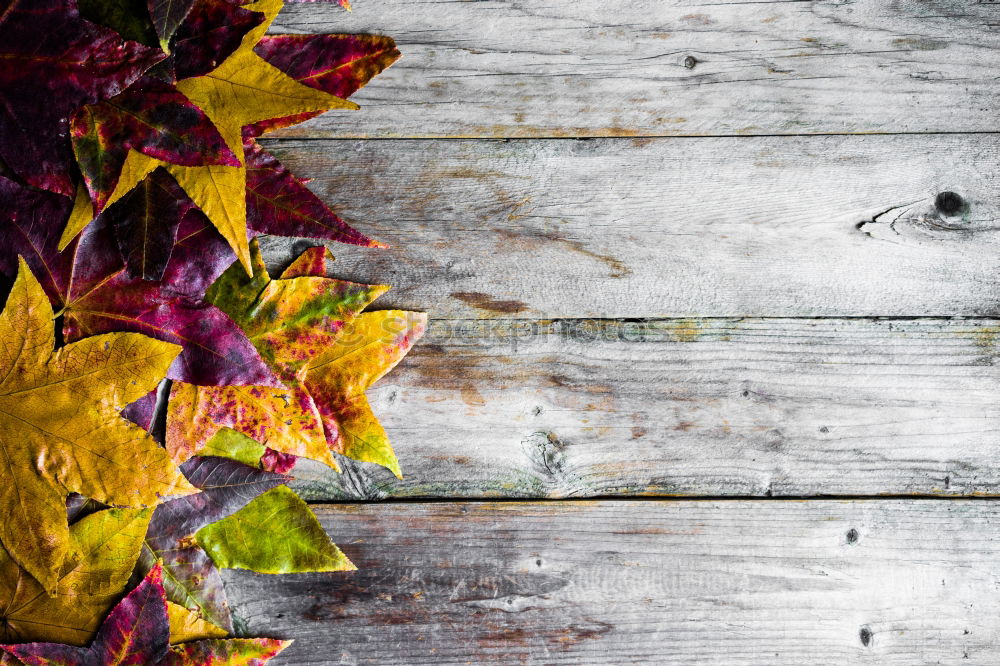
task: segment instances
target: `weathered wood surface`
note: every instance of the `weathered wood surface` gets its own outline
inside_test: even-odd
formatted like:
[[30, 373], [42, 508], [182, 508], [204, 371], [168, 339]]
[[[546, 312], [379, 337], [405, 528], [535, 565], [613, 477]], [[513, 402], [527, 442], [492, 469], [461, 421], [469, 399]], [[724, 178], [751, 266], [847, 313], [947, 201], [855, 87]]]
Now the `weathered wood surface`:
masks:
[[284, 132], [287, 136], [366, 137], [450, 137], [629, 136], [959, 131], [995, 131], [1000, 104], [994, 78], [1000, 66], [1000, 7], [996, 3], [955, 0], [886, 3], [879, 0], [803, 2], [704, 2], [669, 0], [579, 0], [543, 3], [518, 1], [358, 0], [351, 15], [333, 4], [290, 4], [279, 17], [272, 32], [375, 32], [396, 38], [405, 58], [356, 96], [362, 112], [336, 112]]
[[319, 464], [299, 466], [300, 486], [311, 499], [378, 499], [397, 497], [579, 497], [641, 494], [768, 496], [1000, 493], [998, 325], [998, 320], [913, 320], [694, 319], [670, 321], [433, 321], [427, 336], [396, 369], [368, 392], [375, 411], [389, 433], [405, 471], [402, 482], [380, 467], [344, 461], [345, 474], [335, 474]]
[[227, 572], [234, 609], [254, 634], [296, 637], [281, 663], [292, 664], [679, 664], [800, 666], [838, 664], [994, 664], [1000, 662], [1000, 584], [996, 564], [1000, 556], [1000, 505], [991, 501], [878, 501], [738, 502], [606, 501], [587, 503], [457, 503], [317, 506], [322, 524], [360, 568], [358, 572], [280, 577]]
[[[394, 285], [381, 303], [427, 311], [434, 318], [514, 317], [518, 318], [740, 316], [935, 316], [1000, 314], [997, 268], [1000, 251], [1000, 135], [937, 135], [925, 136], [746, 137], [635, 140], [425, 141], [285, 141], [267, 144], [296, 173], [316, 179], [309, 186], [360, 229], [392, 245], [389, 251], [334, 245], [337, 276]], [[950, 190], [962, 196], [957, 208], [936, 206], [937, 195]], [[289, 257], [286, 239], [269, 244], [274, 256]]]

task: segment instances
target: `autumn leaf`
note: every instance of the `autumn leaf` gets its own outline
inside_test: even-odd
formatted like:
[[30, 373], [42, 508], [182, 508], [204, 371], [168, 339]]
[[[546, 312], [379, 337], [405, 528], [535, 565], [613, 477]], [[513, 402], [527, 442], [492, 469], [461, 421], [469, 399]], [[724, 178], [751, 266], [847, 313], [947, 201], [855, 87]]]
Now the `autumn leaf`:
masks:
[[173, 602], [167, 601], [167, 609], [170, 628], [169, 642], [173, 644], [208, 638], [225, 638], [229, 634], [225, 630], [204, 620], [196, 613]]
[[81, 519], [69, 528], [68, 557], [56, 577], [53, 595], [49, 594], [4, 551], [0, 550], [0, 625], [0, 640], [7, 642], [42, 640], [81, 645], [90, 640], [106, 612], [118, 598], [130, 577], [152, 513], [152, 508], [140, 509], [110, 509], [94, 513]]
[[126, 39], [138, 42], [147, 46], [157, 46], [157, 38], [151, 18], [147, 9], [145, 0], [77, 0], [78, 7], [81, 15], [88, 20], [110, 28]]
[[244, 330], [261, 355], [283, 381], [285, 390], [244, 387], [200, 387], [174, 382], [167, 412], [167, 447], [174, 459], [180, 462], [199, 450], [220, 427], [233, 427], [276, 451], [319, 460], [338, 470], [331, 452], [385, 466], [399, 476], [399, 465], [386, 434], [375, 417], [363, 392], [396, 364], [422, 334], [426, 324], [426, 315], [394, 310], [358, 314], [387, 287], [367, 285], [303, 274], [308, 271], [323, 273], [324, 248], [315, 248], [305, 253], [276, 281], [268, 276], [255, 240], [250, 249], [255, 273], [250, 278], [234, 263], [206, 293], [206, 299], [228, 314]]
[[228, 147], [219, 132], [203, 111], [192, 103], [174, 85], [144, 76], [122, 93], [98, 104], [83, 106], [74, 116], [71, 123], [73, 149], [96, 212], [101, 211], [116, 188], [128, 150], [133, 149], [147, 156], [177, 165], [188, 166], [219, 165], [239, 167], [241, 162]]
[[278, 574], [308, 572], [350, 571], [357, 569], [331, 541], [306, 503], [292, 490], [285, 486], [279, 486], [256, 498], [233, 515], [204, 527], [196, 533], [196, 541], [218, 567], [248, 569], [259, 573]]
[[291, 480], [288, 476], [272, 473], [225, 457], [195, 457], [180, 467], [188, 480], [203, 492], [167, 501], [156, 508], [147, 533], [139, 560], [139, 571], [146, 571], [162, 560], [166, 574], [165, 585], [169, 600], [199, 614], [203, 619], [227, 630], [233, 629], [220, 574], [206, 553], [196, 543], [194, 536], [201, 528], [235, 513], [259, 495]]
[[[269, 63], [302, 84], [344, 98], [349, 97], [402, 56], [391, 37], [377, 35], [355, 35], [319, 34], [315, 35], [266, 35], [255, 45], [255, 52]], [[299, 123], [319, 115], [319, 112], [308, 112], [291, 116], [263, 120], [249, 126], [245, 132], [248, 136], [258, 136], [265, 132]]]
[[82, 666], [127, 664], [175, 666], [217, 664], [263, 664], [286, 647], [291, 642], [272, 639], [211, 639], [169, 646], [169, 618], [162, 580], [162, 569], [157, 564], [138, 586], [116, 605], [100, 627], [92, 643], [87, 648], [57, 643], [33, 643], [0, 646], [7, 653], [13, 655], [29, 666], [57, 665], [64, 666]]
[[7, 480], [0, 488], [0, 540], [10, 555], [48, 589], [53, 589], [69, 543], [65, 501], [69, 492], [77, 492], [104, 503], [122, 506], [145, 506], [155, 503], [160, 496], [194, 492], [165, 453], [144, 431], [118, 416], [121, 409], [156, 386], [179, 351], [176, 346], [130, 332], [89, 337], [56, 350], [52, 309], [41, 286], [21, 259], [16, 279], [0, 320], [0, 467]]
[[[169, 12], [179, 9], [178, 5], [189, 4], [189, 8], [184, 18], [176, 27], [172, 35], [172, 44], [166, 49], [172, 53], [172, 60], [177, 80], [206, 74], [214, 69], [240, 47], [249, 32], [258, 28], [266, 19], [264, 13], [249, 9], [229, 0], [166, 0], [149, 0], [151, 7], [155, 4], [161, 6], [170, 5]], [[164, 25], [164, 30], [168, 30], [170, 26]]]
[[59, 221], [67, 218], [68, 198], [32, 190], [0, 177], [0, 196], [9, 206], [0, 212], [0, 246], [7, 250], [0, 254], [0, 271], [10, 276], [17, 270], [13, 258], [20, 253], [39, 277], [51, 302], [64, 318], [63, 333], [67, 341], [113, 331], [131, 331], [183, 346], [183, 351], [167, 373], [170, 378], [202, 384], [281, 385], [244, 334], [222, 311], [200, 299], [206, 289], [233, 259], [230, 249], [197, 210], [189, 211], [178, 228], [178, 237], [160, 283], [129, 277], [121, 259], [114, 232], [104, 215], [91, 225], [62, 252], [58, 252]]
[[140, 277], [146, 280], [158, 280], [162, 278], [176, 241], [177, 230], [181, 220], [195, 206], [165, 169], [159, 168], [148, 176], [134, 189], [102, 213], [113, 230], [117, 244], [130, 277]]
[[[179, 80], [176, 88], [208, 115], [243, 165], [243, 126], [269, 118], [337, 108], [358, 108], [355, 104], [301, 84], [289, 77], [254, 53], [253, 48], [281, 8], [282, 0], [259, 0], [243, 8], [264, 13], [264, 21], [245, 34], [239, 48], [208, 74]], [[167, 163], [131, 149], [126, 159], [117, 186], [108, 199], [109, 204], [124, 195], [157, 166], [165, 166], [181, 186], [228, 242], [245, 268], [249, 270], [249, 252], [247, 244], [246, 201], [246, 172], [244, 166], [186, 166]]]
[[72, 196], [74, 189], [71, 173], [72, 155], [69, 142], [69, 119], [80, 106], [116, 95], [165, 56], [160, 50], [124, 40], [115, 32], [81, 18], [73, 0], [7, 0], [0, 15], [0, 96], [5, 112], [0, 115], [0, 157], [17, 176], [33, 186]]
[[351, 227], [334, 213], [280, 162], [254, 142], [248, 142], [244, 145], [246, 165], [246, 189], [247, 225], [251, 234], [265, 234], [313, 238], [370, 247], [386, 247], [381, 243], [370, 239]]
[[196, 2], [192, 0], [147, 0], [146, 5], [155, 31], [162, 49], [168, 52], [170, 51], [170, 40], [181, 25]]

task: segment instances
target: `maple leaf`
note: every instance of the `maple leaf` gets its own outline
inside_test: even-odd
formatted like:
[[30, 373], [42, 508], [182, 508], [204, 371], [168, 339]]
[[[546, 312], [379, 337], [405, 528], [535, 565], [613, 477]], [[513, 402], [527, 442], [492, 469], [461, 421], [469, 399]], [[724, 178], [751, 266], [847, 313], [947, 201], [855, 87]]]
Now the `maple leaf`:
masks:
[[151, 509], [109, 509], [88, 515], [70, 526], [68, 556], [57, 577], [51, 595], [32, 577], [27, 574], [6, 552], [0, 549], [0, 637], [4, 642], [40, 640], [82, 644], [92, 637], [103, 616], [118, 598], [130, 577], [152, 513]]
[[203, 492], [163, 502], [156, 508], [145, 539], [138, 566], [140, 573], [148, 570], [162, 560], [167, 575], [165, 585], [170, 600], [197, 613], [210, 622], [231, 632], [232, 626], [221, 577], [213, 562], [194, 540], [194, 534], [207, 525], [222, 519], [241, 509], [259, 495], [292, 479], [287, 476], [265, 471], [228, 458], [211, 456], [194, 458], [180, 466], [188, 480]]
[[174, 28], [172, 45], [163, 50], [169, 50], [177, 79], [183, 79], [206, 74], [214, 69], [240, 47], [249, 32], [259, 27], [267, 19], [263, 12], [249, 9], [229, 0], [201, 0], [178, 2], [166, 0], [149, 0], [151, 8], [154, 4], [162, 6], [171, 5], [170, 10], [180, 9], [172, 5], [190, 4], [183, 20]]
[[233, 515], [204, 527], [195, 534], [197, 542], [218, 567], [247, 569], [260, 573], [278, 574], [312, 572], [351, 571], [357, 569], [331, 541], [306, 503], [288, 486], [278, 486], [253, 500]]
[[0, 13], [0, 104], [0, 157], [14, 173], [31, 185], [72, 197], [74, 190], [70, 173], [72, 157], [69, 145], [69, 119], [79, 106], [116, 95], [164, 56], [160, 50], [125, 41], [115, 32], [81, 18], [73, 0], [6, 0]]
[[182, 24], [195, 3], [195, 0], [147, 0], [147, 8], [161, 47], [166, 52], [170, 52], [170, 41], [177, 30]]
[[250, 245], [254, 271], [250, 278], [235, 263], [206, 291], [206, 300], [218, 306], [240, 325], [261, 355], [285, 384], [285, 390], [250, 387], [199, 387], [175, 381], [168, 404], [166, 446], [175, 460], [182, 461], [201, 448], [220, 427], [233, 427], [277, 451], [318, 460], [338, 469], [330, 452], [340, 453], [354, 459], [382, 464], [399, 476], [398, 462], [385, 433], [369, 407], [364, 391], [394, 366], [422, 334], [426, 324], [425, 314], [391, 310], [358, 314], [387, 287], [357, 284], [303, 273], [323, 272], [327, 250], [318, 247], [307, 251], [275, 281], [268, 276], [256, 240]]
[[168, 377], [197, 383], [222, 384], [281, 385], [244, 334], [221, 310], [200, 300], [204, 291], [232, 260], [232, 252], [196, 209], [189, 212], [181, 223], [171, 257], [160, 284], [129, 277], [118, 252], [115, 231], [103, 216], [72, 241], [66, 252], [58, 252], [59, 222], [67, 217], [68, 198], [31, 189], [0, 177], [0, 197], [11, 205], [0, 213], [0, 245], [7, 251], [0, 254], [0, 272], [10, 275], [17, 269], [12, 257], [21, 254], [39, 277], [51, 301], [64, 318], [63, 335], [70, 342], [87, 335], [126, 330], [182, 345], [184, 350], [168, 371]]
[[169, 641], [171, 644], [191, 641], [206, 638], [225, 638], [229, 634], [225, 630], [204, 620], [196, 613], [168, 600], [167, 609], [170, 627]]
[[0, 526], [0, 540], [10, 555], [48, 589], [52, 589], [66, 555], [69, 537], [65, 504], [68, 493], [77, 492], [109, 505], [143, 506], [155, 503], [160, 496], [193, 491], [163, 450], [144, 431], [121, 418], [118, 411], [156, 386], [179, 351], [177, 346], [132, 333], [108, 334], [86, 338], [54, 351], [53, 311], [43, 290], [22, 259], [7, 303], [0, 317], [0, 461], [6, 481], [0, 488], [0, 509], [5, 517]]
[[[265, 35], [255, 46], [255, 52], [269, 63], [302, 84], [342, 98], [349, 97], [402, 56], [393, 39], [385, 36], [369, 35], [318, 34], [314, 35]], [[258, 136], [265, 132], [299, 123], [317, 116], [321, 112], [307, 112], [290, 116], [262, 120], [248, 126], [244, 133], [248, 136]]]
[[169, 618], [162, 580], [162, 570], [158, 564], [149, 573], [142, 582], [114, 607], [99, 629], [93, 642], [87, 648], [55, 643], [33, 643], [0, 646], [5, 651], [30, 666], [58, 665], [63, 666], [81, 666], [125, 664], [176, 666], [213, 664], [263, 664], [291, 643], [274, 639], [209, 639], [173, 646], [169, 645]]
[[338, 216], [272, 155], [265, 151], [255, 142], [247, 142], [244, 146], [246, 163], [247, 187], [246, 194], [247, 224], [250, 235], [265, 234], [313, 238], [370, 247], [387, 247], [369, 238], [352, 228]]
[[151, 18], [143, 0], [77, 0], [78, 9], [81, 15], [88, 20], [110, 28], [126, 39], [138, 42], [147, 46], [157, 46], [157, 36]]
[[[177, 89], [208, 115], [240, 162], [244, 165], [242, 126], [269, 118], [337, 108], [358, 108], [355, 104], [297, 82], [255, 54], [253, 49], [282, 6], [281, 0], [259, 0], [243, 8], [264, 13], [264, 21], [246, 33], [239, 48], [208, 74], [183, 79], [177, 83]], [[106, 202], [112, 203], [129, 191], [158, 166], [165, 166], [189, 196], [226, 239], [245, 268], [250, 271], [246, 216], [246, 172], [244, 166], [184, 166], [165, 162], [131, 149], [127, 155], [116, 187]], [[65, 244], [77, 229], [68, 227], [62, 239]]]
[[221, 627], [232, 629], [224, 588], [218, 568], [243, 568], [262, 573], [290, 573], [355, 570], [354, 566], [331, 541], [306, 503], [284, 485], [291, 477], [262, 470], [259, 462], [265, 450], [264, 446], [230, 429], [223, 429], [216, 434], [202, 453], [180, 467], [193, 484], [204, 489], [203, 493], [167, 502], [157, 508], [147, 534], [137, 570], [141, 574], [162, 560], [168, 599]]
[[132, 149], [153, 158], [183, 166], [219, 165], [239, 167], [241, 163], [235, 154], [229, 149], [220, 133], [202, 110], [193, 104], [174, 86], [147, 76], [139, 80], [122, 93], [98, 104], [82, 106], [70, 122], [73, 149], [96, 212], [100, 212], [115, 189], [128, 151]]
[[134, 189], [102, 213], [114, 231], [114, 235], [129, 275], [147, 280], [161, 280], [176, 242], [177, 230], [181, 221], [194, 205], [172, 177], [161, 167], [148, 176]]

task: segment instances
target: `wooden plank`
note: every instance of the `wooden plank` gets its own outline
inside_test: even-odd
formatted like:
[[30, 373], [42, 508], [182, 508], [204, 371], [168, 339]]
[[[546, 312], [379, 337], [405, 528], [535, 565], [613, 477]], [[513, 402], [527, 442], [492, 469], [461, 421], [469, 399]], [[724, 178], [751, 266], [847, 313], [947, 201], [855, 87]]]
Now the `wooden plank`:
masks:
[[920, 494], [964, 495], [1000, 492], [1000, 419], [997, 320], [766, 319], [762, 320], [692, 319], [671, 321], [432, 321], [428, 335], [399, 366], [368, 392], [375, 412], [387, 429], [400, 458], [405, 477], [402, 482], [380, 467], [346, 461], [343, 475], [303, 462], [296, 471], [301, 489], [312, 499], [381, 499], [389, 497], [588, 497], [606, 495], [773, 496]]
[[[358, 227], [393, 246], [389, 251], [334, 245], [338, 276], [395, 285], [382, 302], [427, 311], [435, 318], [516, 317], [520, 318], [742, 316], [932, 316], [1000, 314], [996, 258], [1000, 249], [1000, 136], [935, 135], [917, 136], [756, 137], [636, 140], [426, 141], [298, 141], [267, 144], [296, 174], [316, 178], [310, 187]], [[267, 245], [274, 258], [288, 260], [291, 242], [283, 240]], [[937, 195], [948, 190], [962, 197], [937, 207]]]
[[618, 501], [555, 503], [341, 505], [316, 507], [320, 520], [361, 570], [353, 573], [279, 577], [227, 571], [229, 598], [252, 634], [295, 637], [281, 664], [703, 664], [796, 666], [838, 664], [987, 664], [1000, 662], [1000, 594], [996, 563], [1000, 555], [1000, 507], [993, 501], [736, 502]]
[[298, 136], [351, 137], [457, 137], [644, 136], [874, 132], [995, 131], [999, 111], [995, 74], [1000, 68], [1000, 8], [996, 3], [941, 0], [930, 2], [696, 2], [689, 0], [582, 0], [541, 4], [508, 1], [361, 0], [350, 15], [333, 5], [289, 4], [278, 18], [272, 32], [373, 32], [394, 36], [405, 57], [355, 98], [364, 108], [360, 113], [336, 112], [285, 133]]

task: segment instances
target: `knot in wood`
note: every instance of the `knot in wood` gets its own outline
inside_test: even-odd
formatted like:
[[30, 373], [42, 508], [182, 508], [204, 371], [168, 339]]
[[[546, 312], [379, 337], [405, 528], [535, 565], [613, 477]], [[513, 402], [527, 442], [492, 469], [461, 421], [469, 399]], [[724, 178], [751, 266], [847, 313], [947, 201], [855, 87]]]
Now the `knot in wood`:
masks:
[[966, 203], [962, 196], [957, 193], [950, 191], [945, 191], [938, 194], [935, 199], [935, 206], [941, 215], [950, 216], [954, 216], [959, 214], [965, 209]]

